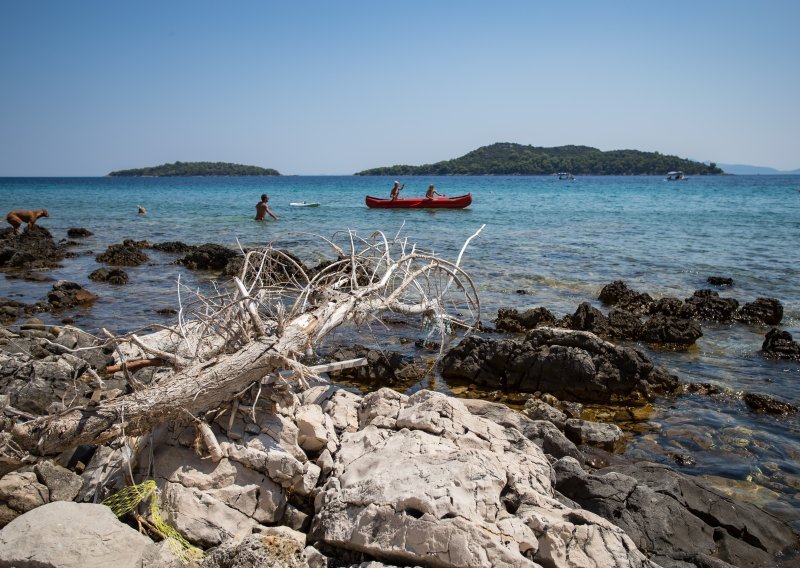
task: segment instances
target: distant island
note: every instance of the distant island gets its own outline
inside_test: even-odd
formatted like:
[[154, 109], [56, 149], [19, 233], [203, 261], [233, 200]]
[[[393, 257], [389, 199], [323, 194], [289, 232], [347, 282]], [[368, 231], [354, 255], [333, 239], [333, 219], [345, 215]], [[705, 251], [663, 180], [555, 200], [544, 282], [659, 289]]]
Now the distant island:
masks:
[[107, 175], [114, 177], [168, 177], [191, 176], [277, 176], [281, 174], [276, 170], [254, 166], [220, 162], [183, 162], [177, 161], [171, 164], [165, 164], [158, 166], [115, 171]]
[[396, 176], [427, 175], [547, 175], [559, 172], [567, 172], [578, 175], [662, 175], [669, 171], [678, 170], [686, 174], [703, 175], [725, 173], [714, 163], [707, 164], [654, 152], [645, 152], [634, 150], [619, 150], [605, 151], [585, 146], [537, 147], [512, 143], [496, 143], [478, 149], [458, 158], [420, 166], [400, 165], [382, 167], [365, 170], [354, 174], [364, 176], [389, 175]]

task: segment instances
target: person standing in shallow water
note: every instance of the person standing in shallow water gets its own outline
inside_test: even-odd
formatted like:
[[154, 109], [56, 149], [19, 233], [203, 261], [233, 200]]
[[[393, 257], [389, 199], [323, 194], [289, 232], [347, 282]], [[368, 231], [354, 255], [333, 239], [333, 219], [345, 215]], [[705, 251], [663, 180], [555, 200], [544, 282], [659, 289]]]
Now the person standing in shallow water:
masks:
[[277, 221], [278, 217], [269, 209], [268, 202], [269, 198], [268, 198], [267, 194], [262, 194], [261, 199], [256, 206], [256, 214], [255, 221], [264, 221], [268, 213], [273, 219]]

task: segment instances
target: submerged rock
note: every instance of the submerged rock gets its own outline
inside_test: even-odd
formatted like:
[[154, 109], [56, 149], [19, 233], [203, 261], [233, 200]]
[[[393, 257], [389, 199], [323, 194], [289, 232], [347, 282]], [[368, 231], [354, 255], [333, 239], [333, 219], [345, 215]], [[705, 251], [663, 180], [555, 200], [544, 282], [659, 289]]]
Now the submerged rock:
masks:
[[105, 252], [95, 257], [98, 262], [116, 266], [138, 266], [148, 261], [149, 257], [140, 249], [145, 247], [138, 245], [147, 243], [143, 241], [138, 242], [127, 240], [120, 244], [114, 244], [109, 246]]
[[790, 403], [778, 400], [764, 395], [752, 393], [744, 393], [743, 398], [748, 407], [757, 412], [781, 415], [793, 414], [798, 411], [798, 407]]
[[92, 236], [95, 234], [93, 232], [87, 229], [83, 228], [69, 228], [67, 231], [67, 236], [70, 238], [82, 238]]
[[734, 285], [733, 279], [729, 277], [711, 276], [706, 279], [706, 283], [717, 286], [725, 286], [730, 287]]
[[591, 402], [616, 402], [641, 403], [659, 394], [672, 393], [678, 388], [678, 379], [652, 363], [641, 351], [632, 348], [616, 346], [602, 340], [592, 333], [548, 328], [539, 328], [529, 332], [524, 341], [512, 340], [493, 340], [472, 336], [446, 354], [441, 363], [442, 375], [447, 379], [456, 379], [511, 391], [535, 392], [539, 391], [552, 394], [560, 399]]
[[101, 268], [94, 271], [89, 275], [89, 279], [94, 281], [107, 283], [115, 285], [122, 285], [127, 283], [129, 279], [127, 273], [121, 269], [113, 268]]

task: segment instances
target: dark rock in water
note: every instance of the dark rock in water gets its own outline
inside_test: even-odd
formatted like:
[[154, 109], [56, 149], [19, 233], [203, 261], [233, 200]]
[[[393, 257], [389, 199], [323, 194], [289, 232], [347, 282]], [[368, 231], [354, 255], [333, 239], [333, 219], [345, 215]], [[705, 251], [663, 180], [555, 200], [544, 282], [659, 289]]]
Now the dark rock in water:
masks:
[[695, 321], [662, 315], [658, 314], [653, 316], [642, 325], [640, 338], [644, 341], [652, 343], [659, 343], [683, 345], [690, 345], [695, 343], [697, 339], [703, 335], [700, 325]]
[[671, 453], [670, 456], [675, 463], [682, 466], [690, 466], [695, 465], [696, 461], [690, 454], [684, 453]]
[[512, 391], [534, 392], [539, 391], [552, 394], [560, 399], [591, 402], [614, 402], [641, 403], [659, 394], [673, 393], [679, 386], [678, 378], [655, 366], [640, 350], [615, 346], [590, 333], [547, 328], [539, 328], [529, 332], [524, 341], [512, 340], [493, 340], [472, 336], [467, 338], [446, 354], [441, 363], [442, 375], [447, 379], [455, 379]]
[[169, 308], [166, 308], [162, 309], [158, 309], [154, 311], [160, 315], [168, 316], [177, 315], [177, 310]]
[[651, 304], [648, 312], [652, 315], [661, 315], [673, 317], [682, 317], [682, 313], [687, 314], [683, 317], [687, 318], [690, 317], [694, 310], [691, 308], [684, 310], [684, 304], [682, 300], [674, 297], [663, 297]]
[[132, 241], [127, 240], [122, 244], [114, 244], [109, 246], [105, 252], [96, 257], [96, 261], [116, 266], [138, 266], [148, 261], [149, 257]]
[[762, 345], [762, 354], [769, 358], [796, 360], [800, 360], [800, 343], [794, 341], [792, 335], [788, 332], [772, 328], [766, 335], [765, 340]]
[[583, 302], [578, 307], [570, 319], [570, 329], [582, 331], [588, 331], [600, 336], [610, 337], [611, 333], [611, 328], [608, 318], [588, 302]]
[[230, 260], [241, 253], [220, 245], [207, 243], [200, 246], [196, 247], [177, 262], [193, 270], [206, 270], [223, 271]]
[[782, 304], [779, 300], [772, 298], [757, 298], [754, 302], [747, 303], [743, 306], [735, 313], [734, 318], [745, 323], [754, 324], [779, 325], [782, 320], [784, 311]]
[[25, 230], [16, 235], [11, 227], [0, 231], [0, 269], [19, 268], [29, 269], [50, 268], [56, 266], [64, 257], [64, 247], [57, 244], [48, 230], [38, 225], [33, 225], [29, 230]]
[[93, 302], [98, 298], [95, 295], [76, 283], [62, 280], [56, 283], [48, 294], [47, 299], [53, 310], [58, 311], [70, 308], [79, 305], [84, 305]]
[[525, 332], [540, 326], [553, 326], [556, 322], [556, 317], [548, 310], [541, 307], [527, 310], [521, 314], [515, 309], [500, 308], [495, 323], [497, 329], [514, 332]]
[[527, 290], [523, 289], [518, 289], [514, 291], [516, 292], [514, 293], [521, 295], [526, 295], [530, 293]]
[[612, 309], [608, 316], [608, 323], [611, 330], [610, 336], [614, 338], [633, 340], [638, 339], [642, 331], [642, 323], [638, 316], [628, 311], [621, 309]]
[[726, 277], [715, 276], [711, 276], [707, 278], [707, 283], [712, 285], [719, 286], [725, 286], [730, 287], [734, 285], [734, 282], [732, 278]]
[[329, 359], [333, 362], [365, 357], [368, 362], [366, 366], [348, 369], [331, 373], [331, 376], [341, 380], [349, 380], [361, 383], [379, 383], [385, 386], [396, 384], [401, 384], [407, 380], [414, 369], [412, 358], [397, 352], [384, 352], [373, 350], [361, 345], [356, 344], [350, 347], [344, 347], [336, 349], [329, 355]]
[[614, 281], [603, 288], [600, 293], [599, 298], [604, 304], [621, 308], [634, 313], [646, 313], [653, 299], [649, 294], [637, 292], [631, 289], [622, 281]]
[[753, 410], [757, 412], [769, 414], [784, 415], [793, 414], [799, 410], [795, 405], [769, 397], [769, 396], [751, 393], [744, 393], [743, 398], [744, 402]]
[[599, 299], [606, 305], [615, 305], [621, 298], [630, 293], [630, 290], [624, 282], [625, 281], [617, 280], [603, 287], [599, 295]]
[[94, 235], [94, 233], [84, 228], [69, 228], [67, 231], [67, 236], [70, 238], [79, 238], [88, 237]]
[[686, 299], [684, 303], [686, 307], [692, 311], [693, 318], [722, 322], [728, 322], [732, 320], [734, 312], [738, 309], [739, 303], [736, 299], [730, 298], [721, 298], [717, 292], [707, 289], [695, 291], [692, 297]]
[[[273, 284], [293, 282], [297, 282], [303, 285], [314, 270], [307, 268], [299, 258], [285, 249], [270, 251], [267, 256], [267, 260], [262, 267], [262, 281], [269, 282]], [[223, 273], [228, 276], [240, 276], [243, 267], [244, 256], [238, 253], [225, 266]], [[368, 283], [360, 274], [357, 278], [360, 284], [364, 285]]]
[[185, 254], [195, 249], [197, 247], [178, 241], [168, 241], [170, 242], [157, 243], [152, 245], [152, 249], [163, 252], [181, 254]]
[[654, 561], [664, 566], [720, 566], [719, 560], [734, 566], [779, 566], [778, 555], [796, 545], [796, 537], [786, 524], [754, 506], [734, 500], [705, 485], [697, 479], [679, 473], [666, 466], [644, 462], [631, 465], [613, 465], [591, 474], [584, 472], [578, 463], [570, 458], [563, 458], [554, 464], [557, 490], [563, 495], [620, 527], [633, 539], [634, 543]]
[[115, 268], [101, 268], [92, 272], [89, 276], [91, 280], [99, 282], [105, 282], [110, 284], [119, 285], [126, 284], [129, 280], [128, 275], [125, 271]]

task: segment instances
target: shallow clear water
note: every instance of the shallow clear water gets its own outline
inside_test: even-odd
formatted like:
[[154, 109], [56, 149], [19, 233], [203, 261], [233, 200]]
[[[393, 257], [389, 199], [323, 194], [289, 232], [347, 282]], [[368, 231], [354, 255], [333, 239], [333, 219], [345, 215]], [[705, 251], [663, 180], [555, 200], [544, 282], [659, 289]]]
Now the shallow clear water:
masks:
[[[370, 210], [364, 206], [364, 195], [387, 196], [394, 178], [288, 177], [270, 178], [0, 178], [0, 210], [47, 207], [51, 217], [39, 221], [60, 239], [69, 227], [85, 227], [97, 233], [74, 250], [99, 252], [124, 238], [200, 243], [252, 246], [275, 241], [311, 263], [333, 254], [306, 232], [326, 236], [350, 228], [367, 235], [377, 228], [393, 234], [400, 230], [412, 241], [454, 259], [464, 240], [485, 223], [487, 227], [471, 245], [462, 264], [478, 283], [486, 321], [492, 320], [498, 307], [545, 307], [559, 315], [573, 312], [579, 302], [595, 299], [602, 286], [619, 278], [638, 291], [687, 298], [712, 275], [732, 277], [736, 286], [720, 293], [746, 303], [758, 297], [778, 297], [786, 309], [782, 327], [800, 339], [800, 176], [746, 176], [694, 177], [684, 182], [665, 182], [661, 177], [585, 177], [569, 182], [547, 177], [425, 177], [405, 179], [404, 196], [422, 195], [430, 182], [449, 196], [473, 193], [473, 205], [464, 210]], [[716, 398], [689, 396], [657, 403], [649, 416], [632, 425], [626, 455], [670, 463], [688, 473], [709, 476], [717, 485], [759, 503], [800, 526], [800, 417], [779, 418], [754, 415], [735, 397]], [[732, 390], [762, 393], [800, 404], [795, 384], [800, 380], [800, 364], [764, 360], [758, 353], [767, 328], [706, 324], [696, 346], [684, 353], [646, 352], [685, 381], [711, 382]], [[89, 253], [67, 261], [50, 275], [79, 282], [101, 297], [92, 309], [78, 315], [77, 324], [86, 328], [134, 329], [159, 319], [153, 309], [176, 306], [175, 279], [197, 286], [212, 277], [167, 264], [176, 256], [149, 251], [153, 265], [127, 269], [132, 283], [120, 288], [93, 283], [86, 277], [99, 265]], [[0, 294], [28, 301], [42, 300], [51, 285], [0, 279]], [[280, 222], [253, 222], [255, 204], [265, 191]], [[689, 454], [696, 463], [683, 467], [671, 462], [671, 454]], [[290, 208], [290, 201], [320, 201], [320, 208]], [[149, 210], [146, 218], [136, 215], [140, 203]]]

